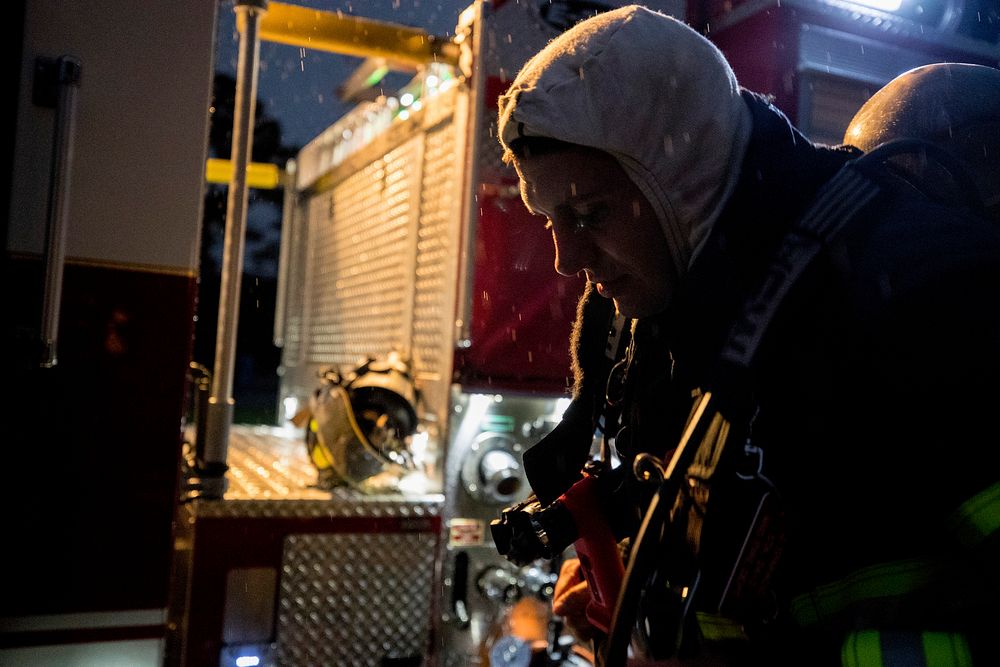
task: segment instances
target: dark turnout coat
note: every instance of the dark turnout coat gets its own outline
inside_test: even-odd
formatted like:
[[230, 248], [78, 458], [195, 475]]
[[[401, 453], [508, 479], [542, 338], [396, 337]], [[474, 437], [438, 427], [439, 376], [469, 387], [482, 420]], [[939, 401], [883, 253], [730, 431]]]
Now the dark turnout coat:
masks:
[[[1000, 619], [995, 530], [998, 519], [995, 415], [1000, 414], [1000, 230], [959, 203], [934, 202], [885, 163], [870, 172], [879, 192], [811, 262], [771, 322], [752, 372], [738, 383], [750, 443], [764, 452], [762, 472], [775, 486], [785, 513], [784, 548], [770, 584], [777, 601], [770, 619], [749, 619], [748, 632], [767, 659], [803, 664], [838, 664], [842, 642], [849, 631], [962, 631], [976, 655], [996, 655], [986, 631]], [[636, 323], [634, 355], [625, 389], [630, 436], [618, 444], [626, 456], [647, 450], [661, 455], [677, 444], [691, 405], [691, 391], [712, 384], [720, 350], [741, 307], [758, 285], [782, 237], [813, 201], [822, 185], [859, 151], [813, 145], [760, 96], [743, 93], [753, 115], [753, 131], [738, 185], [667, 313]], [[709, 500], [705, 540], [713, 518]]]
[[[657, 548], [658, 575], [641, 579], [635, 605], [647, 618], [650, 643], [667, 636], [678, 607], [673, 588], [694, 588], [695, 636], [724, 627], [728, 610], [711, 607], [727, 585], [725, 560], [736, 558], [747, 528], [744, 477], [770, 480], [783, 508], [784, 525], [761, 555], [778, 554], [737, 582], [762, 593], [731, 619], [730, 636], [748, 635], [733, 652], [754, 664], [822, 665], [856, 658], [955, 649], [988, 656], [998, 607], [996, 552], [1000, 522], [1000, 484], [992, 458], [1000, 374], [1000, 231], [959, 202], [937, 202], [892, 165], [852, 149], [813, 146], [761, 97], [742, 91], [721, 51], [682, 22], [636, 5], [597, 14], [556, 37], [522, 68], [499, 103], [497, 135], [508, 157], [523, 140], [543, 138], [595, 148], [612, 155], [647, 200], [663, 230], [678, 285], [666, 313], [636, 321], [627, 368], [617, 367], [608, 386], [604, 358], [608, 301], [585, 298], [578, 327], [576, 399], [558, 428], [524, 456], [526, 474], [540, 503], [549, 506], [577, 480], [593, 436], [595, 405], [624, 463], [603, 488], [606, 518], [620, 538], [631, 538], [632, 558], [647, 551], [637, 532], [656, 486], [636, 481], [631, 460], [642, 452], [664, 457], [677, 446], [691, 410], [693, 390], [711, 390], [728, 421], [723, 452], [746, 451], [750, 471], [719, 465], [715, 478], [685, 464], [685, 494], [669, 489], [680, 503], [663, 544], [691, 549]], [[790, 231], [818, 201], [828, 213], [863, 203], [839, 234], [826, 243], [787, 293], [748, 372], [721, 373], [718, 361], [734, 322], [759, 286]], [[825, 199], [827, 188], [860, 168], [864, 188]], [[604, 407], [606, 387], [619, 402]], [[690, 578], [693, 568], [705, 574], [696, 585]], [[850, 200], [877, 189], [872, 200]]]

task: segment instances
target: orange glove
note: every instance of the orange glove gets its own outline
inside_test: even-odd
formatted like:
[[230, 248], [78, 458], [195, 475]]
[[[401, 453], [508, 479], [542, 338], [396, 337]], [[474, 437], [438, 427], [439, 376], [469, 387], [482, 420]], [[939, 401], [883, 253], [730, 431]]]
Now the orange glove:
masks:
[[552, 610], [554, 614], [562, 617], [568, 630], [581, 642], [591, 641], [598, 630], [587, 619], [586, 610], [587, 606], [591, 600], [591, 596], [587, 582], [581, 572], [579, 559], [571, 558], [563, 561], [555, 586], [552, 603]]

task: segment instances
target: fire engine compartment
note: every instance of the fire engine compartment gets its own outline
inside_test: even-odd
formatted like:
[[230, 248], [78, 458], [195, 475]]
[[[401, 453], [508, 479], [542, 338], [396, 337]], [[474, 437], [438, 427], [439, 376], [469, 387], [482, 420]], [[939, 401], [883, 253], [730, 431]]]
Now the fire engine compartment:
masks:
[[[487, 534], [489, 521], [504, 507], [525, 498], [529, 490], [520, 468], [520, 455], [558, 422], [570, 386], [566, 341], [582, 283], [553, 278], [551, 242], [520, 204], [516, 176], [501, 161], [495, 134], [495, 102], [522, 62], [556, 33], [537, 6], [526, 3], [478, 3], [465, 12], [455, 34], [462, 54], [456, 64], [430, 63], [394, 96], [360, 104], [305, 146], [288, 169], [294, 172], [294, 189], [287, 201], [283, 277], [281, 397], [283, 418], [289, 420], [308, 399], [324, 366], [348, 368], [359, 359], [397, 351], [410, 360], [421, 397], [418, 407], [426, 491], [439, 494], [431, 515], [441, 528], [433, 559], [409, 563], [416, 579], [428, 582], [434, 620], [422, 629], [430, 660], [444, 665], [487, 664], [490, 646], [499, 646], [514, 604], [522, 598], [547, 600], [555, 577], [543, 562], [519, 569], [498, 556]], [[713, 36], [748, 82], [775, 91], [815, 137], [836, 143], [854, 109], [838, 101], [847, 91], [859, 105], [892, 70], [921, 64], [932, 55], [897, 45], [884, 45], [866, 35], [875, 19], [818, 3], [794, 2], [784, 7], [744, 3], [727, 11], [711, 5], [703, 8], [717, 24]], [[344, 654], [321, 653], [330, 643], [314, 639], [331, 631], [314, 609], [312, 632], [296, 636], [282, 619], [289, 602], [282, 598], [273, 640], [278, 657], [301, 656], [326, 664], [366, 654], [357, 664], [377, 664], [376, 656], [420, 655], [419, 643], [407, 653], [394, 632], [380, 648], [360, 637], [341, 637], [339, 644], [356, 644]], [[777, 53], [763, 73], [759, 68], [760, 48], [749, 43], [743, 26], [756, 23], [758, 32], [795, 35], [788, 53]], [[854, 51], [860, 48], [877, 52], [885, 70], [859, 68]], [[281, 568], [282, 594], [293, 555], [287, 541]], [[398, 601], [382, 598], [382, 612], [406, 615]], [[336, 564], [352, 551], [331, 549], [323, 563]], [[368, 497], [355, 499], [359, 512], [372, 508]], [[341, 616], [351, 624], [372, 625], [366, 618]], [[845, 18], [860, 34], [843, 31]], [[426, 553], [410, 548], [407, 559]]]

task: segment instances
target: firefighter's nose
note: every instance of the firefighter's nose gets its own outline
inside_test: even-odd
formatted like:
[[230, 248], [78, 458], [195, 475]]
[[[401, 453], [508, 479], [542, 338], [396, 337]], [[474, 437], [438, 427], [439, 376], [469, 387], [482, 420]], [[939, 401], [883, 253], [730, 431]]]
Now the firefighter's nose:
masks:
[[593, 253], [592, 245], [587, 235], [578, 233], [572, 230], [565, 232], [557, 232], [554, 226], [552, 231], [555, 250], [555, 270], [560, 274], [566, 276], [575, 276], [589, 267]]

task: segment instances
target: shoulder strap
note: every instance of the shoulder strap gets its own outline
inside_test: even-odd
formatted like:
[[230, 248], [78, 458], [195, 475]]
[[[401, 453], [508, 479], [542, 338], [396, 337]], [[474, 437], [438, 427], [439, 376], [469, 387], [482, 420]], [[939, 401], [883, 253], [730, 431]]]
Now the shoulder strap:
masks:
[[786, 234], [761, 285], [745, 305], [742, 312], [735, 322], [720, 356], [722, 362], [740, 369], [749, 369], [768, 326], [794, 285], [823, 247], [831, 242], [880, 191], [880, 187], [871, 174], [884, 169], [885, 162], [893, 156], [921, 151], [934, 159], [952, 175], [967, 205], [975, 211], [982, 211], [982, 201], [966, 170], [953, 155], [933, 144], [919, 139], [902, 139], [888, 142], [846, 163], [820, 191], [814, 203]]
[[880, 189], [877, 183], [865, 173], [869, 164], [880, 156], [869, 153], [846, 163], [820, 191], [814, 203], [785, 235], [761, 285], [746, 303], [741, 314], [736, 319], [721, 353], [721, 361], [738, 369], [749, 370], [768, 327], [790, 291], [805, 270], [819, 253], [878, 193]]

